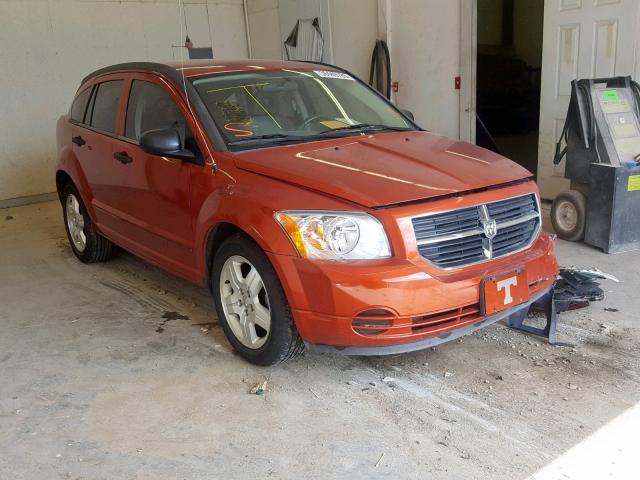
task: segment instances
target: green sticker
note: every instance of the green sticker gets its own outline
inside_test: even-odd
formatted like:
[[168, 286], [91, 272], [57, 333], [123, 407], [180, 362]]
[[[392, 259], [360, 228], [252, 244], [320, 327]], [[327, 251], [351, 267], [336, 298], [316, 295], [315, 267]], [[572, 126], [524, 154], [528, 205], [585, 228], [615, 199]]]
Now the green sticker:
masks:
[[640, 175], [633, 175], [628, 177], [628, 190], [629, 192], [634, 191], [639, 191], [640, 189]]
[[619, 102], [619, 98], [617, 90], [604, 90], [603, 95], [603, 99], [608, 102]]

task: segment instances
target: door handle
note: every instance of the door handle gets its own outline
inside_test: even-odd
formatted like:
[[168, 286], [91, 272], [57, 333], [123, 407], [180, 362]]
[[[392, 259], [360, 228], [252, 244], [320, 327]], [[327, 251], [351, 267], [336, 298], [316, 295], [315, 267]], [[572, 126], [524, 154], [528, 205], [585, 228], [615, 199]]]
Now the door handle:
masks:
[[82, 146], [86, 144], [86, 141], [80, 136], [74, 136], [76, 137], [72, 137], [72, 142], [78, 146]]
[[113, 154], [113, 157], [117, 160], [124, 164], [132, 163], [133, 159], [133, 158], [128, 155], [125, 151], [121, 151], [123, 152], [117, 152]]

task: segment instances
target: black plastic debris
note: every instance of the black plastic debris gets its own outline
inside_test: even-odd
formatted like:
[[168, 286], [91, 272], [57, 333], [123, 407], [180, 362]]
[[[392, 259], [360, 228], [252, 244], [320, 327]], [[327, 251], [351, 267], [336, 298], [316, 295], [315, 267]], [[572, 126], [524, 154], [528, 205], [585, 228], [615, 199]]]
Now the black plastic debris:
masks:
[[536, 327], [525, 323], [528, 318], [528, 311], [523, 311], [509, 317], [508, 322], [509, 327], [518, 330], [546, 338], [550, 345], [572, 347], [572, 344], [557, 341], [557, 316], [556, 305], [554, 300], [552, 291], [548, 291], [531, 305], [530, 311], [537, 312], [544, 312], [546, 319], [546, 325], [542, 328]]
[[604, 292], [600, 287], [597, 280], [607, 279], [618, 282], [617, 278], [612, 275], [602, 272], [596, 268], [586, 269], [578, 269], [573, 268], [561, 268], [552, 292], [546, 293], [530, 306], [530, 313], [543, 312], [547, 320], [544, 328], [535, 327], [525, 323], [529, 316], [526, 312], [510, 317], [508, 323], [511, 328], [547, 338], [550, 345], [572, 347], [573, 344], [557, 341], [557, 313], [586, 307], [593, 301], [599, 301], [604, 299]]
[[616, 277], [602, 272], [595, 268], [588, 269], [562, 268], [560, 272], [554, 288], [554, 301], [557, 313], [569, 310], [573, 310], [587, 307], [591, 302], [604, 300], [604, 291], [600, 288], [598, 280], [608, 279], [617, 282], [619, 281]]

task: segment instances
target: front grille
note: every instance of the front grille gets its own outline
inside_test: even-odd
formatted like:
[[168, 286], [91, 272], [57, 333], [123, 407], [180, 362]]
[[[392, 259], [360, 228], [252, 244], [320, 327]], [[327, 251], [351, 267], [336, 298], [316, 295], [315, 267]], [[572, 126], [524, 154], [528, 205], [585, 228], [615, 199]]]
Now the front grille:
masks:
[[454, 268], [504, 256], [525, 248], [532, 243], [541, 226], [540, 210], [535, 193], [456, 210], [416, 217], [412, 221], [419, 252], [426, 259], [441, 268]]
[[480, 318], [480, 304], [471, 304], [435, 314], [426, 315], [413, 318], [412, 333], [419, 333], [430, 330], [437, 327], [447, 326], [458, 323]]

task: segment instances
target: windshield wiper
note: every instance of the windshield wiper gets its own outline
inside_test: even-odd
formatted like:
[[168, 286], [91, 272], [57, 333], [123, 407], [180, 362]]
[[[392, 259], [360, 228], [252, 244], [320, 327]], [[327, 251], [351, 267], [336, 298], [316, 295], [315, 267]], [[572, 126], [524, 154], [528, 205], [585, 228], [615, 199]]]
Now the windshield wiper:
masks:
[[302, 135], [280, 134], [281, 133], [268, 134], [253, 136], [249, 136], [237, 139], [228, 143], [228, 145], [235, 146], [233, 145], [244, 144], [250, 142], [261, 142], [277, 144], [291, 142], [305, 142], [320, 138], [320, 139], [333, 138], [331, 137], [338, 138], [345, 136], [339, 134], [331, 135], [332, 131], [327, 131], [320, 134]]
[[407, 127], [397, 127], [379, 124], [355, 124], [307, 135], [297, 135], [277, 133], [249, 136], [233, 140], [227, 144], [231, 146], [252, 142], [262, 142], [276, 144], [291, 142], [306, 142], [320, 139], [335, 138], [342, 138], [346, 136], [351, 132], [365, 133], [376, 131], [409, 131], [414, 129]]
[[381, 124], [372, 124], [360, 123], [362, 124], [349, 125], [333, 129], [316, 134], [322, 136], [331, 134], [335, 132], [344, 131], [356, 131], [365, 133], [367, 132], [388, 130], [391, 131], [410, 131], [414, 129], [410, 127], [398, 127]]
[[291, 135], [278, 133], [274, 133], [274, 134], [254, 135], [241, 138], [235, 140], [228, 143], [230, 145], [234, 145], [240, 143], [252, 141], [262, 141], [275, 140], [279, 141], [284, 140], [298, 140], [304, 137], [296, 135]]

